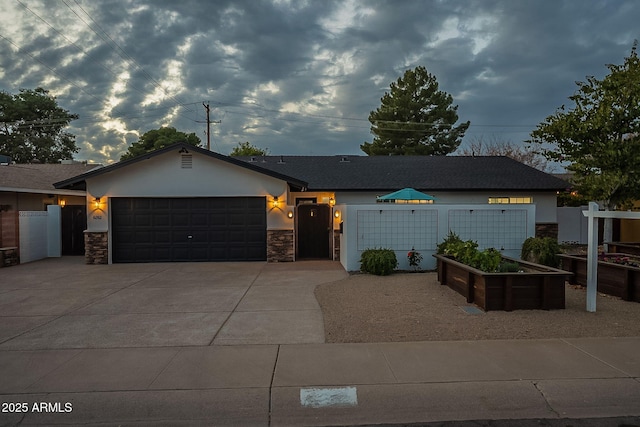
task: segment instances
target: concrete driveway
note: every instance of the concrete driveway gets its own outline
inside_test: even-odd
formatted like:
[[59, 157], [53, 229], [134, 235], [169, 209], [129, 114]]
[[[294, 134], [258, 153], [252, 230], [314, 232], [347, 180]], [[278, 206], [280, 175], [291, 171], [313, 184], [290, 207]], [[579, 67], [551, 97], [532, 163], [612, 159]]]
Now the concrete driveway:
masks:
[[253, 344], [324, 343], [322, 314], [312, 291], [317, 284], [346, 278], [347, 274], [338, 262], [316, 261], [281, 264], [253, 263], [184, 263], [85, 265], [83, 257], [65, 257], [58, 259], [49, 259], [0, 270], [0, 350], [31, 350], [85, 348], [157, 347]]
[[348, 275], [336, 262], [260, 263], [153, 264], [86, 266], [81, 258], [61, 258], [0, 269], [0, 426], [65, 425], [134, 426], [306, 426], [435, 423], [440, 426], [515, 425], [565, 426], [569, 417], [574, 426], [640, 425], [640, 337], [401, 343], [324, 344], [322, 316], [313, 294], [315, 284], [342, 279]]

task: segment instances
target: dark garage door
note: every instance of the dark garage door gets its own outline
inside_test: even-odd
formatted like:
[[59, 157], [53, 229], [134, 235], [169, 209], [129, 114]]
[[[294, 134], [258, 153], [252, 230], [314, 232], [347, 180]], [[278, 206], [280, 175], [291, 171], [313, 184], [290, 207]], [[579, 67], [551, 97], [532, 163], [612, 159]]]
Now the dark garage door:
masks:
[[225, 198], [111, 198], [113, 252], [112, 256], [113, 262], [158, 262], [181, 261], [266, 261], [266, 199], [262, 197], [229, 197]]

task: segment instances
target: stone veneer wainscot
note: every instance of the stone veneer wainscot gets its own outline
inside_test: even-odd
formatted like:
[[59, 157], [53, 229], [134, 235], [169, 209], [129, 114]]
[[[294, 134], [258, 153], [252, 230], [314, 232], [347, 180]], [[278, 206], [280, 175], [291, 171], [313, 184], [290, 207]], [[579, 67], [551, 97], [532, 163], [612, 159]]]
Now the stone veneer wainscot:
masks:
[[85, 231], [85, 264], [108, 264], [108, 232], [97, 232]]
[[294, 234], [293, 230], [267, 230], [267, 262], [293, 262], [295, 259], [295, 251]]

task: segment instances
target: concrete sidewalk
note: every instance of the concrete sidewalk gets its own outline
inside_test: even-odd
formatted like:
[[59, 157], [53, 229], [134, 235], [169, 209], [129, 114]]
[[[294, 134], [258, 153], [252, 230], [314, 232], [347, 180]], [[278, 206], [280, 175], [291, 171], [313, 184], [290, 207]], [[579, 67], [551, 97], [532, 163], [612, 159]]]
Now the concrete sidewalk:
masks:
[[[0, 270], [0, 425], [235, 425], [264, 426], [405, 424], [465, 420], [503, 420], [501, 425], [620, 425], [640, 425], [640, 337], [627, 338], [472, 341], [360, 344], [324, 344], [321, 314], [313, 296], [314, 285], [347, 277], [339, 264], [331, 262], [280, 264], [249, 263], [162, 264], [87, 266], [73, 258], [38, 262]], [[565, 424], [551, 424], [567, 418], [574, 420]]]
[[[27, 413], [0, 414], [0, 425], [100, 424], [113, 425], [243, 425], [270, 426], [391, 424], [463, 420], [594, 418], [632, 416], [640, 422], [640, 338], [592, 339], [354, 344], [255, 345], [26, 351], [0, 351], [0, 395], [2, 402], [27, 402]], [[54, 413], [34, 412], [32, 404], [58, 404]]]

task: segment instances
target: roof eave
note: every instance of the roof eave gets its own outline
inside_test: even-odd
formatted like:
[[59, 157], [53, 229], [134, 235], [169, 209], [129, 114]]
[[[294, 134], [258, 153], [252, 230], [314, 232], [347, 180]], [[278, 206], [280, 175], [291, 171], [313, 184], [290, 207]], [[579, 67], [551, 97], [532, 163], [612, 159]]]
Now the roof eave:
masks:
[[185, 143], [176, 143], [171, 145], [137, 157], [92, 170], [82, 174], [53, 184], [55, 188], [59, 188], [72, 187], [78, 184], [82, 185], [88, 178], [101, 175], [154, 157], [179, 148], [183, 148], [187, 150], [192, 150], [198, 153], [242, 167], [286, 182], [290, 185], [303, 189], [307, 187], [308, 183], [299, 179], [292, 177], [236, 159]]

